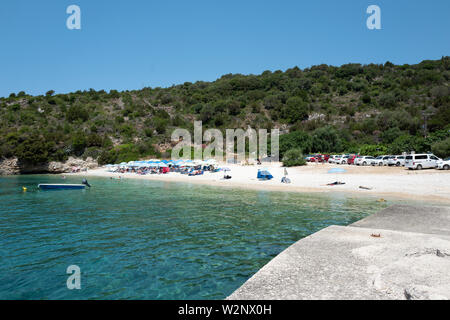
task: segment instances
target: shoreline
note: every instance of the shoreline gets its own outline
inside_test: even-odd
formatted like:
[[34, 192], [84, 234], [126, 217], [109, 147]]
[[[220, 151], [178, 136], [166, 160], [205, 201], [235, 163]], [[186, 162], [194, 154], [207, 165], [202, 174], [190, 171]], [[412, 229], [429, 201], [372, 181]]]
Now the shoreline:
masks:
[[[107, 172], [105, 168], [100, 168], [77, 173], [65, 174], [69, 176], [116, 178], [120, 176], [124, 179], [145, 180], [188, 183], [229, 188], [234, 188], [269, 191], [308, 193], [342, 193], [365, 197], [377, 197], [387, 199], [426, 201], [450, 205], [450, 172], [440, 171], [415, 171], [411, 172], [402, 168], [392, 168], [364, 167], [312, 164], [305, 167], [288, 168], [288, 177], [292, 180], [292, 184], [284, 184], [280, 182], [284, 169], [279, 163], [271, 166], [253, 166], [225, 165], [231, 168], [232, 179], [228, 180], [222, 179], [223, 173], [211, 173], [207, 172], [199, 176], [188, 176], [177, 173], [138, 175], [134, 173], [119, 173]], [[256, 179], [257, 169], [265, 167], [274, 175], [274, 180], [266, 181], [260, 181]], [[336, 167], [347, 169], [346, 173], [331, 174], [327, 173], [328, 169]], [[346, 181], [346, 185], [328, 186], [324, 185], [334, 181]], [[371, 190], [360, 189], [359, 186], [370, 186]]]

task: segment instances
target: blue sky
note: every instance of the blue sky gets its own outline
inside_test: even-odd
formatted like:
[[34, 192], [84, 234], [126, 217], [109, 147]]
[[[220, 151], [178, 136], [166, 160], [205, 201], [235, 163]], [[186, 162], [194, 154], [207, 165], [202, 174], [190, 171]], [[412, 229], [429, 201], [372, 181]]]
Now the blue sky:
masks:
[[[156, 87], [200, 80], [211, 81], [226, 73], [258, 74], [266, 70], [283, 70], [296, 66], [303, 68], [318, 64], [340, 65], [351, 62], [368, 63], [383, 63], [389, 61], [398, 64], [412, 64], [427, 59], [437, 59], [450, 53], [450, 20], [447, 15], [450, 11], [450, 0], [419, 1], [415, 0], [380, 1], [348, 0], [343, 1], [329, 0], [270, 0], [236, 0], [218, 1], [211, 0], [167, 1], [139, 0], [116, 1], [98, 0], [45, 0], [41, 1], [5, 0], [0, 3], [0, 96], [7, 96], [12, 92], [24, 91], [34, 95], [42, 94], [51, 89], [61, 93], [92, 88], [97, 90], [104, 89], [133, 90], [148, 86]], [[366, 26], [366, 8], [373, 3], [381, 8], [381, 30], [369, 30]], [[81, 30], [68, 30], [66, 8], [74, 3], [81, 8]]]

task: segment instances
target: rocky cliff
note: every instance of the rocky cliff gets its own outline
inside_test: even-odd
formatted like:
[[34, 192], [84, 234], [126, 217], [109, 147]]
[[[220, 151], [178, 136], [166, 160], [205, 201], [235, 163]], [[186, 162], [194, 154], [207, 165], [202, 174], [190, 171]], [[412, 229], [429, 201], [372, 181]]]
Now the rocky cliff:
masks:
[[93, 169], [98, 167], [98, 163], [96, 161], [89, 157], [85, 160], [71, 157], [65, 162], [52, 162], [43, 164], [33, 165], [19, 163], [18, 158], [0, 160], [0, 175], [34, 174], [43, 173], [57, 174], [62, 173], [67, 173], [72, 172], [72, 168], [80, 168], [80, 170]]

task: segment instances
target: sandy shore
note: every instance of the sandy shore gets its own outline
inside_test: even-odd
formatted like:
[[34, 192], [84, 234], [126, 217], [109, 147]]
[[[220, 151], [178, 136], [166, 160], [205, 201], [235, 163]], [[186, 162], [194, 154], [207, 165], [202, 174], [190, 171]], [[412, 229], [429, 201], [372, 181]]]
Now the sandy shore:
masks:
[[[278, 163], [259, 166], [224, 165], [231, 169], [232, 180], [223, 180], [223, 173], [206, 173], [200, 176], [189, 176], [176, 173], [171, 173], [162, 175], [139, 175], [132, 173], [121, 174], [108, 172], [105, 168], [97, 169], [75, 174], [83, 176], [110, 177], [121, 177], [127, 179], [140, 179], [195, 183], [219, 186], [265, 190], [299, 192], [349, 192], [355, 195], [375, 195], [384, 198], [399, 198], [450, 203], [450, 171], [434, 170], [411, 171], [401, 167], [366, 167], [326, 164], [311, 164], [301, 167], [287, 168], [288, 176], [291, 180], [291, 184], [281, 184], [284, 168]], [[258, 168], [267, 168], [275, 178], [270, 181], [260, 181], [256, 178]], [[347, 171], [343, 173], [327, 173], [332, 168], [342, 168]], [[329, 186], [325, 185], [335, 181], [343, 181], [345, 185]], [[371, 190], [360, 189], [360, 186], [371, 188]]]

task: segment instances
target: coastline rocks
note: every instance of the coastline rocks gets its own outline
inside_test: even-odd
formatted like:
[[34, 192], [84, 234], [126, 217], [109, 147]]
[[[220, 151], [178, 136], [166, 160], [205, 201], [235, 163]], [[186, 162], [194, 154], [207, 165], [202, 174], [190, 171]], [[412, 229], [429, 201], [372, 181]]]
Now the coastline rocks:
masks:
[[14, 159], [8, 159], [0, 160], [0, 175], [15, 175], [20, 173], [20, 168], [18, 164], [18, 159], [16, 158], [12, 158]]
[[59, 162], [51, 162], [46, 164], [30, 165], [24, 164], [20, 164], [17, 158], [0, 160], [0, 175], [13, 175], [22, 174], [45, 173], [55, 174], [64, 173], [68, 173], [72, 172], [74, 168], [84, 171], [89, 169], [93, 169], [98, 167], [98, 163], [93, 159], [89, 156], [86, 160], [70, 157], [65, 163]]

